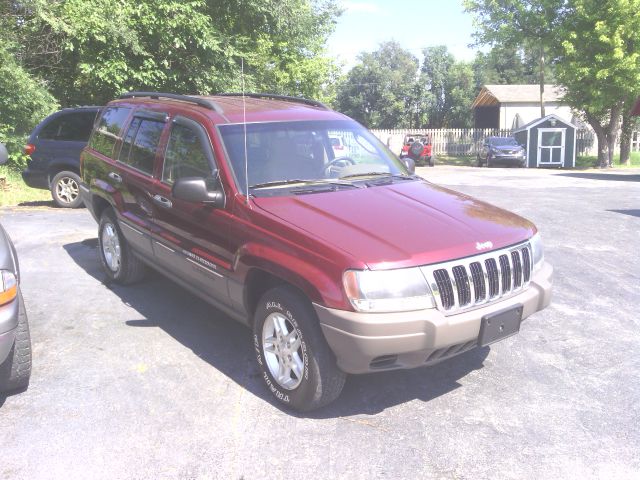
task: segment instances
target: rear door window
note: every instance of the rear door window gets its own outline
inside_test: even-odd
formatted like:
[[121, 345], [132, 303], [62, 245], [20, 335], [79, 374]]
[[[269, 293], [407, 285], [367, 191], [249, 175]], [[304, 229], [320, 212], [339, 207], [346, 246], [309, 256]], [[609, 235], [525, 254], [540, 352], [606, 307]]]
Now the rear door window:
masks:
[[63, 114], [54, 118], [44, 126], [37, 137], [42, 140], [73, 141], [87, 142], [92, 130], [96, 115], [96, 111], [87, 111], [85, 112], [76, 112]]
[[156, 153], [165, 123], [158, 121], [139, 117], [135, 117], [132, 121], [125, 137], [118, 160], [148, 175], [152, 175]]
[[131, 108], [117, 107], [110, 107], [105, 109], [98, 122], [90, 141], [89, 146], [98, 152], [108, 157], [112, 157], [114, 147], [119, 138], [120, 133], [131, 111]]

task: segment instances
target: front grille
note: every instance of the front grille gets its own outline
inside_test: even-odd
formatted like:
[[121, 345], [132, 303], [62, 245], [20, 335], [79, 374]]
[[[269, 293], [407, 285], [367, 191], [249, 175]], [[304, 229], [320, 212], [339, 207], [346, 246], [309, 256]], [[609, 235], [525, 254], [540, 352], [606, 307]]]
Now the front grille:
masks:
[[423, 272], [429, 283], [434, 294], [438, 308], [448, 314], [456, 313], [465, 310], [515, 294], [527, 286], [531, 278], [532, 265], [530, 244], [528, 242], [517, 246], [446, 263], [422, 267]]

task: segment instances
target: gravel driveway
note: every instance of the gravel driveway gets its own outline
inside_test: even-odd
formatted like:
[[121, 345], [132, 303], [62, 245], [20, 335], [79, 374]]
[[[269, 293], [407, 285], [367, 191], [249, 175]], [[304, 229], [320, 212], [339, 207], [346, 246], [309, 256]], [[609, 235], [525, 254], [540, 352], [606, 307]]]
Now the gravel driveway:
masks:
[[547, 257], [556, 269], [553, 304], [523, 323], [520, 334], [488, 348], [478, 349], [430, 368], [349, 377], [342, 396], [334, 404], [309, 416], [292, 415], [275, 405], [258, 375], [248, 331], [157, 274], [143, 283], [129, 288], [106, 284], [96, 257], [97, 227], [87, 211], [34, 207], [1, 208], [0, 220], [14, 240], [20, 256], [23, 292], [31, 324], [34, 353], [32, 382], [28, 392], [0, 399], [0, 479], [94, 479], [222, 478], [226, 479], [401, 478], [537, 479], [542, 478], [640, 478], [640, 182], [640, 171], [597, 172], [439, 167], [418, 169], [425, 177], [519, 213], [535, 222], [543, 233]]

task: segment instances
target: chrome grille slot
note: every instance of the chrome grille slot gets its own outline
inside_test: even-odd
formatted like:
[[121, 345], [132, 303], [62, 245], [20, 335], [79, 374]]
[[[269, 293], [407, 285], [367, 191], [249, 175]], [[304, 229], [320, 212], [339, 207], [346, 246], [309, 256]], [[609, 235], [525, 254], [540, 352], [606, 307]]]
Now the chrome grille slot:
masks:
[[459, 306], [462, 307], [468, 305], [471, 301], [471, 293], [468, 276], [466, 270], [464, 266], [459, 265], [452, 268], [454, 280], [457, 286]]
[[512, 261], [513, 269], [513, 283], [514, 289], [522, 287], [522, 264], [519, 249], [511, 252]]
[[523, 270], [524, 283], [528, 283], [530, 279], [531, 271], [531, 260], [530, 251], [528, 247], [526, 247], [521, 249], [522, 256]]
[[494, 258], [490, 258], [485, 260], [485, 264], [487, 271], [488, 280], [489, 286], [489, 298], [495, 298], [499, 293], [500, 284], [499, 279], [499, 271], [496, 260]]
[[501, 293], [511, 290], [511, 269], [508, 255], [500, 255], [499, 259], [500, 265], [502, 285], [502, 289]]
[[443, 311], [448, 315], [481, 306], [485, 304], [495, 302], [519, 292], [528, 286], [532, 275], [531, 247], [528, 242], [516, 246], [470, 257], [439, 264], [421, 267], [433, 293], [437, 308]]
[[470, 269], [473, 283], [475, 291], [475, 303], [485, 299], [486, 295], [486, 288], [484, 274], [480, 262], [472, 262], [470, 265]]
[[444, 309], [447, 310], [454, 306], [453, 290], [447, 269], [440, 269], [433, 272], [438, 289], [440, 293], [441, 301]]

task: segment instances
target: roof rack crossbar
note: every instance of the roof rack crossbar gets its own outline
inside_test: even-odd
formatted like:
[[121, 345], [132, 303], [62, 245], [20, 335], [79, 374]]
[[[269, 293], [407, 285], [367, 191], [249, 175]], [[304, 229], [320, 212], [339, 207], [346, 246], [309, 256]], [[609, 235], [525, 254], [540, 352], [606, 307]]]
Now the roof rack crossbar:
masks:
[[[322, 103], [318, 101], [305, 98], [301, 97], [297, 97], [270, 93], [245, 93], [243, 96], [251, 98], [260, 98], [269, 99], [280, 100], [304, 104], [329, 110], [329, 107]], [[214, 94], [217, 96], [242, 97], [244, 93], [237, 93], [220, 93]]]
[[119, 98], [123, 99], [128, 98], [145, 97], [149, 97], [153, 99], [166, 98], [195, 104], [214, 111], [222, 115], [224, 114], [223, 109], [213, 101], [202, 98], [186, 95], [157, 92], [139, 92], [135, 91], [122, 94]]

